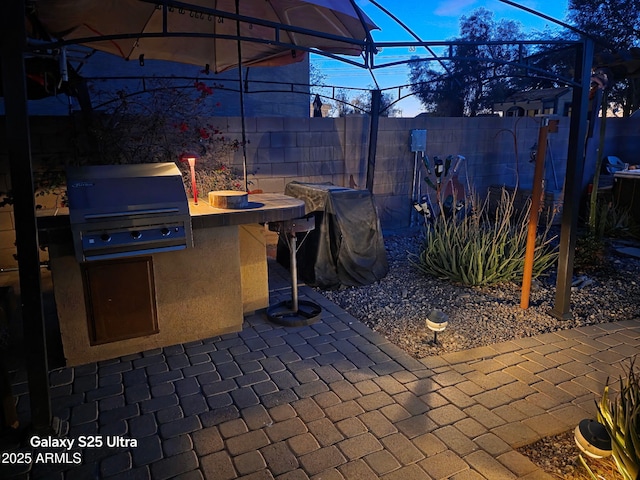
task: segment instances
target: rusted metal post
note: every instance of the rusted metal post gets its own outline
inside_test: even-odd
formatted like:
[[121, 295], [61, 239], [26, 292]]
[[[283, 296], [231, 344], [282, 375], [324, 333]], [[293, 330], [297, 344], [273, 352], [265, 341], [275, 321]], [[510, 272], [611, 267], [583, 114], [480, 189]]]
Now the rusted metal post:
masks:
[[547, 139], [548, 133], [554, 133], [558, 131], [558, 121], [543, 118], [542, 123], [539, 129], [538, 144], [534, 174], [530, 215], [526, 248], [520, 305], [522, 309], [528, 309], [529, 302], [537, 234], [537, 231], [541, 198], [543, 194], [543, 180], [546, 155]]

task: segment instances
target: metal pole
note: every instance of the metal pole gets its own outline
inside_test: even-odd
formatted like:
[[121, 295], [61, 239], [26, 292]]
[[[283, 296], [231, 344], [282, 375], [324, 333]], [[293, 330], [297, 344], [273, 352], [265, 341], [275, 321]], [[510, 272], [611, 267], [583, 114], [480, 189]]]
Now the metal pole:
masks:
[[27, 106], [26, 76], [23, 54], [26, 43], [25, 18], [25, 1], [6, 2], [0, 25], [0, 46], [6, 122], [7, 146], [9, 157], [11, 185], [14, 196], [14, 215], [24, 339], [31, 414], [31, 430], [35, 433], [50, 433], [52, 420], [48, 373], [45, 325], [42, 301], [38, 234], [35, 211], [35, 203], [31, 157], [29, 122]]
[[527, 309], [529, 305], [529, 301], [533, 267], [534, 263], [535, 251], [540, 204], [543, 193], [543, 179], [546, 155], [547, 139], [547, 134], [551, 132], [557, 132], [557, 120], [549, 121], [549, 118], [543, 118], [542, 123], [539, 129], [538, 146], [534, 174], [528, 231], [522, 284], [521, 301], [520, 305], [522, 309]]
[[[237, 45], [238, 69], [239, 95], [241, 126], [241, 141], [243, 164], [243, 171], [245, 187], [245, 191], [249, 192], [248, 183], [247, 161], [246, 146], [246, 129], [245, 118], [244, 95], [243, 75], [242, 68], [242, 49], [240, 37], [241, 37], [240, 20], [236, 20]], [[239, 0], [235, 0], [235, 4], [236, 14], [239, 15]]]
[[381, 99], [381, 91], [377, 89], [371, 91], [371, 118], [368, 155], [366, 182], [366, 187], [369, 192], [373, 193], [373, 189], [375, 166], [377, 142], [379, 118]]
[[291, 308], [293, 312], [298, 312], [299, 308], [298, 296], [297, 281], [297, 242], [296, 233], [292, 231], [290, 234], [289, 248], [290, 250], [290, 260], [291, 282], [292, 305]]
[[[419, 170], [418, 157], [419, 153], [417, 150], [414, 154], [414, 161], [413, 170], [412, 185], [411, 196], [410, 201], [420, 201], [420, 192], [418, 186], [419, 179], [418, 174]], [[409, 227], [415, 226], [417, 213], [414, 208], [411, 208], [410, 210]]]
[[[597, 153], [594, 176], [592, 183], [592, 189], [589, 204], [589, 227], [591, 234], [596, 234], [596, 227], [598, 191], [599, 186], [600, 172], [602, 166], [603, 156], [603, 151], [606, 129], [606, 124], [608, 105], [608, 92], [606, 88], [602, 92], [601, 100], [602, 114], [600, 121], [599, 138], [598, 142]], [[594, 111], [593, 119], [598, 118]]]
[[573, 94], [567, 164], [565, 179], [563, 209], [561, 225], [560, 248], [557, 275], [555, 303], [549, 314], [560, 320], [569, 320], [573, 318], [570, 311], [571, 291], [575, 245], [583, 178], [585, 146], [587, 130], [588, 95], [590, 86], [592, 61], [594, 50], [594, 42], [589, 38], [583, 38], [583, 43], [577, 47], [576, 72], [574, 78], [579, 79], [579, 84], [573, 87]]

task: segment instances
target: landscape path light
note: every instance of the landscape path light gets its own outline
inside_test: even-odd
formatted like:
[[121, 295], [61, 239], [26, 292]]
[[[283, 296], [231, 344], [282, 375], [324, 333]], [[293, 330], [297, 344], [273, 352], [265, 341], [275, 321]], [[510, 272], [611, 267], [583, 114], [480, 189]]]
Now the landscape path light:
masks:
[[604, 425], [592, 419], [582, 419], [574, 431], [574, 437], [576, 444], [582, 453], [592, 458], [597, 459], [604, 458], [612, 454], [612, 450], [611, 439]]
[[437, 336], [438, 332], [444, 331], [448, 324], [448, 316], [442, 311], [437, 309], [433, 309], [427, 318], [426, 323], [427, 328], [434, 332], [434, 337], [433, 344], [437, 346]]
[[191, 186], [192, 192], [194, 199], [194, 205], [198, 205], [198, 196], [197, 198], [198, 193], [196, 181], [195, 168], [196, 161], [198, 156], [194, 154], [188, 154], [186, 153], [181, 155], [181, 160], [187, 162], [189, 166], [190, 170], [191, 178]]

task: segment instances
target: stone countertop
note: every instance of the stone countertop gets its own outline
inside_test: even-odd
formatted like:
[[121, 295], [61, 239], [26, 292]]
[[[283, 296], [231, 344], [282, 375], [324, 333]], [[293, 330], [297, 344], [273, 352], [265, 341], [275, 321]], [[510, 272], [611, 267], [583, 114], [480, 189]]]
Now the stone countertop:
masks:
[[306, 214], [304, 201], [282, 194], [248, 194], [248, 207], [241, 209], [223, 209], [210, 206], [207, 200], [199, 201], [198, 205], [194, 205], [193, 200], [189, 200], [189, 206], [193, 229], [248, 224], [265, 223], [288, 220], [302, 217]]

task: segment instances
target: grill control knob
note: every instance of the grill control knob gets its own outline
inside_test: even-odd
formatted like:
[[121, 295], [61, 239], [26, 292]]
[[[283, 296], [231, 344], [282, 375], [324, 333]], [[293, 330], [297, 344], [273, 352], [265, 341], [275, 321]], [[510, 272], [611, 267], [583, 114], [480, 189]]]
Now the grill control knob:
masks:
[[100, 237], [100, 238], [103, 242], [107, 242], [111, 241], [111, 236], [107, 233], [103, 233]]
[[171, 231], [169, 228], [165, 227], [163, 227], [160, 232], [162, 236], [166, 236], [170, 235]]
[[142, 237], [142, 233], [138, 231], [132, 231], [131, 233], [131, 237], [134, 239], [140, 239]]

